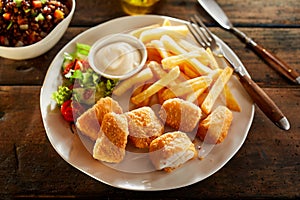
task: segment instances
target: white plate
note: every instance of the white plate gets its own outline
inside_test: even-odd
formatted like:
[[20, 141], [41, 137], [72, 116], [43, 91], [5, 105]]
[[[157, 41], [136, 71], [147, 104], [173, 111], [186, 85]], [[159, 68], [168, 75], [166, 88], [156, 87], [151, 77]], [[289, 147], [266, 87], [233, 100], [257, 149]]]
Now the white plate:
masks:
[[[85, 147], [77, 134], [72, 133], [68, 123], [64, 121], [54, 102], [51, 98], [52, 94], [62, 82], [61, 69], [61, 65], [63, 61], [63, 52], [74, 52], [76, 42], [85, 43], [91, 45], [98, 39], [109, 34], [124, 32], [145, 26], [160, 23], [167, 18], [174, 24], [183, 24], [188, 22], [164, 16], [147, 15], [145, 16], [129, 16], [115, 19], [99, 25], [80, 34], [67, 44], [57, 55], [54, 59], [49, 68], [42, 87], [40, 97], [40, 106], [45, 129], [50, 142], [61, 157], [67, 162], [79, 170], [92, 177], [102, 182], [115, 187], [132, 190], [151, 191], [173, 189], [183, 187], [200, 181], [212, 175], [220, 169], [233, 157], [243, 144], [246, 138], [253, 119], [254, 111], [254, 106], [251, 100], [242, 87], [239, 82], [234, 79], [230, 82], [230, 86], [242, 109], [240, 113], [234, 113], [234, 120], [232, 124], [228, 135], [224, 142], [215, 146], [203, 160], [195, 159], [185, 164], [171, 173], [167, 173], [162, 171], [156, 171], [136, 173], [130, 173], [114, 169], [94, 159]], [[239, 59], [225, 43], [218, 39], [222, 45], [224, 50], [228, 53], [235, 62], [243, 66]]]

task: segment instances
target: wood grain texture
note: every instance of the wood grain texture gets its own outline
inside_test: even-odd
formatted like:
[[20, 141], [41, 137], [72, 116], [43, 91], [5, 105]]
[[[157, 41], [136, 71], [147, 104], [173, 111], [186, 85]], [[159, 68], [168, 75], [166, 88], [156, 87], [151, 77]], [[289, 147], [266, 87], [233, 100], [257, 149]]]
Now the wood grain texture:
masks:
[[[94, 26], [115, 18], [125, 16], [119, 4], [119, 0], [104, 1], [84, 0], [76, 0], [77, 7], [72, 21], [69, 28], [62, 38], [50, 51], [39, 57], [23, 61], [15, 61], [0, 57], [0, 199], [29, 198], [71, 198], [94, 199], [222, 199], [295, 199], [300, 197], [300, 180], [299, 176], [300, 168], [300, 89], [298, 85], [292, 84], [267, 65], [264, 61], [242, 43], [236, 37], [222, 29], [208, 16], [195, 0], [161, 0], [153, 14], [165, 15], [186, 20], [193, 14], [199, 12], [210, 29], [232, 48], [247, 68], [252, 77], [276, 103], [288, 118], [292, 128], [288, 131], [279, 130], [256, 106], [254, 120], [245, 143], [233, 158], [220, 170], [212, 176], [200, 182], [190, 186], [170, 191], [148, 192], [142, 192], [130, 191], [114, 188], [99, 182], [79, 171], [63, 160], [53, 148], [48, 139], [42, 122], [39, 104], [40, 89], [49, 66], [59, 50], [77, 35]], [[300, 72], [300, 0], [243, 0], [216, 0], [222, 7], [231, 20], [238, 28]]]
[[[270, 1], [254, 0], [246, 0], [242, 1], [236, 0], [215, 0], [224, 10], [224, 11], [232, 21], [235, 24], [239, 26], [247, 26], [249, 25], [264, 26], [268, 24], [283, 26], [299, 26], [300, 17], [295, 13], [300, 13], [300, 2], [296, 0], [274, 0]], [[83, 25], [88, 26], [95, 25], [116, 17], [124, 16], [118, 0], [104, 1], [92, 1], [77, 1], [77, 7], [75, 15], [71, 25], [81, 26]], [[187, 20], [189, 16], [199, 11], [204, 15], [205, 11], [199, 6], [197, 1], [193, 0], [163, 0], [157, 5], [153, 14], [166, 15]], [[208, 20], [209, 17], [205, 16]]]
[[[45, 75], [52, 61], [61, 48], [65, 45], [75, 36], [88, 29], [86, 28], [77, 28], [70, 27], [59, 43], [51, 50], [43, 55], [33, 59], [22, 61], [16, 61], [8, 59], [0, 58], [0, 84], [5, 85], [9, 84], [18, 85], [38, 85], [42, 84]], [[263, 44], [265, 48], [267, 48], [295, 69], [300, 73], [300, 60], [296, 55], [300, 55], [300, 28], [290, 28], [286, 29], [282, 28], [278, 29], [270, 28], [242, 28], [240, 29], [257, 41]], [[275, 86], [282, 87], [294, 87], [288, 80], [280, 75], [260, 58], [251, 50], [248, 48], [234, 36], [228, 32], [218, 28], [211, 28], [212, 32], [218, 36], [232, 48], [248, 70], [253, 79], [261, 86], [266, 87], [271, 87]]]
[[[300, 113], [299, 100], [300, 88], [294, 89], [281, 90], [274, 88], [266, 88], [266, 91], [270, 96], [282, 109], [290, 120], [292, 127], [289, 132], [282, 131], [277, 128], [257, 109], [254, 120], [247, 139], [239, 152], [219, 171], [208, 179], [190, 186], [169, 192], [139, 192], [127, 191], [110, 187], [97, 181], [77, 170], [65, 162], [55, 151], [48, 140], [41, 119], [39, 105], [39, 86], [17, 86], [13, 87], [1, 86], [0, 91], [0, 111], [4, 113], [0, 120], [0, 151], [0, 173], [6, 175], [0, 177], [0, 191], [0, 196], [4, 195], [20, 197], [31, 197], [38, 196], [42, 197], [61, 196], [70, 197], [74, 196], [79, 197], [87, 195], [91, 197], [99, 196], [103, 198], [124, 196], [130, 198], [141, 198], [145, 195], [151, 195], [151, 197], [178, 198], [183, 199], [187, 197], [192, 198], [204, 198], [208, 196], [216, 198], [247, 198], [284, 197], [293, 198], [299, 195], [300, 183], [298, 173], [300, 169], [300, 162], [299, 158], [300, 150], [299, 145], [300, 135], [299, 117], [297, 113]], [[290, 98], [281, 98], [288, 94]]]

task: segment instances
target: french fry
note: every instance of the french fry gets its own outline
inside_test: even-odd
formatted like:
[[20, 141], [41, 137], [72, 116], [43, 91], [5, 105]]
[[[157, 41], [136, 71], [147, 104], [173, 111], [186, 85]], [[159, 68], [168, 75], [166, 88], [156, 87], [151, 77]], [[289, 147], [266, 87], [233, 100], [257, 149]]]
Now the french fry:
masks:
[[211, 77], [215, 82], [219, 76], [222, 72], [224, 70], [220, 69], [216, 69], [214, 70], [209, 74], [207, 76]]
[[[240, 112], [241, 110], [241, 109], [237, 101], [233, 95], [230, 89], [227, 84], [224, 87], [224, 93], [226, 104], [226, 105], [229, 109], [233, 111]], [[210, 48], [207, 48], [206, 51], [210, 56], [212, 64], [213, 63], [210, 68], [216, 69], [220, 69], [220, 68]]]
[[150, 97], [156, 93], [161, 89], [166, 86], [171, 82], [175, 80], [175, 79], [179, 77], [180, 73], [179, 67], [176, 67], [171, 70], [170, 70], [168, 74], [167, 74], [159, 80], [154, 83], [148, 88], [141, 93], [131, 98], [132, 103], [136, 104], [136, 105], [142, 102], [146, 99]]
[[153, 106], [154, 105], [159, 104], [159, 102], [158, 93], [155, 94], [150, 97], [150, 99], [149, 106]]
[[161, 26], [158, 24], [154, 24], [152, 25], [147, 26], [137, 29], [136, 29], [130, 32], [129, 34], [137, 38], [139, 38], [142, 32], [144, 32], [144, 31], [159, 27]]
[[187, 95], [185, 94], [193, 93], [198, 90], [203, 88], [207, 89], [206, 88], [211, 84], [212, 80], [210, 77], [206, 76], [202, 76], [200, 77], [199, 77], [185, 81], [173, 87], [170, 87], [165, 90], [162, 94], [162, 98], [165, 100], [177, 97]]
[[150, 68], [146, 68], [141, 71], [133, 76], [123, 81], [114, 89], [113, 94], [119, 96], [123, 94], [128, 90], [134, 85], [145, 82], [153, 78], [153, 74]]
[[209, 56], [210, 62], [209, 64], [210, 68], [215, 69], [219, 69], [220, 68], [212, 52], [210, 48], [207, 48], [206, 51], [207, 52]]
[[155, 61], [150, 61], [147, 66], [149, 67], [154, 75], [155, 76], [159, 79], [166, 75], [168, 73], [162, 69], [160, 64]]
[[205, 50], [204, 48], [191, 43], [191, 42], [188, 41], [184, 39], [180, 39], [177, 41], [180, 46], [187, 51], [200, 51], [204, 52]]
[[199, 103], [195, 100], [199, 100], [197, 99], [201, 96], [199, 95], [202, 95], [207, 88], [207, 87], [205, 88], [201, 88], [192, 93], [188, 95], [187, 94], [186, 100], [192, 102], [194, 102]]
[[221, 93], [223, 91], [224, 87], [229, 80], [233, 72], [233, 69], [230, 67], [226, 67], [222, 72], [216, 81], [213, 85], [205, 99], [201, 106], [202, 111], [207, 114], [209, 114], [210, 113], [215, 102]]
[[163, 44], [166, 49], [167, 49], [175, 55], [187, 53], [187, 51], [180, 47], [174, 39], [168, 35], [163, 35], [160, 39], [160, 40]]
[[162, 95], [165, 90], [165, 88], [162, 89], [157, 92], [158, 103], [161, 105], [163, 104], [164, 100], [162, 96]]
[[199, 52], [195, 51], [191, 51], [193, 52], [188, 52], [176, 55], [163, 58], [161, 62], [164, 69], [170, 69], [183, 63], [188, 62], [188, 60], [195, 58], [199, 56]]
[[[158, 63], [154, 61], [150, 61], [148, 65], [147, 66], [151, 69], [153, 74], [159, 79], [160, 79], [166, 75], [167, 75], [167, 72], [166, 71], [162, 69], [161, 64]], [[175, 86], [177, 83], [174, 81], [172, 81], [168, 84], [171, 86]]]
[[169, 19], [165, 19], [162, 24], [162, 26], [171, 26], [172, 25]]
[[[179, 39], [181, 40], [178, 40], [178, 44], [184, 49], [189, 52], [192, 51], [198, 51], [199, 53], [199, 57], [198, 55], [197, 60], [201, 62], [203, 65], [211, 67], [212, 66], [214, 67], [214, 63], [215, 64], [211, 59], [211, 55], [203, 48], [195, 45], [183, 39]], [[216, 69], [215, 68], [211, 68], [214, 69]]]
[[179, 66], [181, 71], [180, 74], [180, 78], [184, 80], [188, 80], [192, 78], [193, 78], [195, 77], [191, 77], [187, 75], [186, 74], [183, 67]]
[[[165, 47], [167, 49], [175, 54], [183, 54], [188, 52], [185, 50], [176, 43], [176, 41], [169, 36], [167, 35], [165, 35], [161, 37], [161, 40]], [[205, 75], [212, 71], [211, 70], [210, 68], [204, 65], [196, 59], [195, 58], [189, 59], [188, 62], [198, 72], [202, 75]]]
[[142, 92], [144, 88], [144, 85], [141, 85], [136, 88], [135, 87], [132, 93], [132, 96], [134, 96]]
[[197, 100], [198, 104], [198, 105], [202, 105], [205, 99], [208, 94], [208, 91], [206, 90], [201, 94], [200, 94]]
[[151, 44], [155, 49], [156, 47], [156, 49], [159, 53], [162, 58], [165, 58], [169, 56], [169, 54], [160, 40], [153, 40], [152, 39]]
[[194, 79], [187, 80], [187, 83], [192, 85], [197, 90], [198, 88], [202, 88], [204, 86], [205, 88], [208, 84], [208, 87], [210, 83], [211, 85], [212, 79], [212, 78], [208, 76], [199, 76], [201, 77], [192, 78]]
[[230, 90], [230, 89], [227, 84], [226, 84], [224, 88], [224, 92], [226, 103], [226, 105], [230, 110], [238, 112], [241, 112], [241, 108], [238, 103], [237, 101]]
[[[142, 92], [144, 88], [144, 85], [141, 85], [136, 88], [134, 88], [132, 93], [131, 96], [134, 96]], [[129, 105], [131, 106], [130, 109], [130, 110], [135, 109], [139, 107], [139, 105]]]
[[157, 48], [155, 47], [154, 46], [152, 43], [147, 43], [146, 46], [148, 58], [146, 59], [149, 61], [155, 61], [160, 63], [162, 59], [161, 55]]
[[165, 90], [161, 93], [161, 96], [160, 96], [163, 102], [169, 99], [175, 98], [178, 97], [172, 90], [167, 89]]
[[186, 76], [190, 78], [194, 78], [199, 76], [201, 75], [197, 72], [191, 67], [190, 67], [188, 63], [185, 63], [180, 66], [182, 66], [182, 70], [185, 75]]
[[180, 25], [176, 26], [167, 26], [155, 28], [143, 31], [140, 35], [139, 39], [143, 42], [146, 43], [150, 42], [153, 40], [158, 40], [164, 35], [168, 35], [172, 37], [173, 38], [178, 38], [185, 37], [189, 31], [187, 27], [184, 25]]
[[[147, 98], [143, 101], [137, 105], [136, 106], [137, 108], [145, 106], [149, 106], [151, 98], [150, 96], [149, 98]], [[147, 83], [149, 84], [146, 84], [141, 87], [142, 89], [139, 93], [135, 93], [134, 95], [131, 96], [136, 96], [138, 94], [142, 92], [151, 86], [151, 83]]]

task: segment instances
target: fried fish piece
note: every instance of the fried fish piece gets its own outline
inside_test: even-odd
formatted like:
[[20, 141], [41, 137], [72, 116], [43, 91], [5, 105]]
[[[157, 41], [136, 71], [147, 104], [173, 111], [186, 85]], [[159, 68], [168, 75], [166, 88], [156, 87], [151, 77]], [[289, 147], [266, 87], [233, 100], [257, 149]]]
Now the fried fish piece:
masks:
[[179, 167], [183, 164], [197, 156], [197, 153], [194, 145], [189, 138], [185, 133], [178, 131], [173, 132], [169, 132], [157, 138], [151, 142], [149, 150], [150, 154], [150, 158], [154, 166], [158, 170], [163, 170], [167, 172], [170, 172], [175, 169]]
[[160, 118], [168, 125], [173, 128], [184, 132], [191, 132], [197, 125], [198, 124], [202, 114], [201, 109], [196, 105], [188, 101], [186, 101], [182, 99], [176, 98], [172, 98], [174, 99], [169, 99], [164, 102], [159, 113]]
[[230, 128], [233, 118], [232, 112], [225, 106], [218, 106], [215, 110], [202, 121], [199, 124], [197, 132], [197, 136], [203, 141], [207, 143], [216, 144], [221, 143], [226, 137], [228, 133], [229, 128]]
[[122, 114], [123, 112], [123, 111], [118, 102], [114, 100], [110, 97], [107, 97], [99, 99], [95, 105], [95, 109], [98, 120], [100, 122], [100, 126], [101, 124], [103, 119], [105, 115], [106, 114], [112, 112], [116, 113], [117, 114]]
[[114, 112], [118, 114], [124, 113], [118, 102], [114, 100], [110, 97], [106, 97], [99, 100], [98, 100], [96, 104], [85, 112], [77, 119], [76, 126], [80, 131], [82, 134], [90, 138], [91, 140], [96, 141], [103, 119], [104, 115], [111, 112]]
[[98, 160], [107, 162], [112, 163], [117, 163], [121, 162], [124, 158], [125, 154], [125, 150], [127, 142], [127, 138], [129, 133], [128, 129], [128, 125], [126, 117], [124, 114], [117, 114], [112, 112], [104, 115], [103, 122], [101, 126], [100, 132], [93, 149], [93, 157]]
[[128, 121], [129, 131], [129, 139], [136, 147], [141, 148], [148, 148], [152, 140], [153, 140], [163, 134], [164, 130], [164, 126], [151, 108], [147, 106], [145, 106], [125, 113], [126, 116]]

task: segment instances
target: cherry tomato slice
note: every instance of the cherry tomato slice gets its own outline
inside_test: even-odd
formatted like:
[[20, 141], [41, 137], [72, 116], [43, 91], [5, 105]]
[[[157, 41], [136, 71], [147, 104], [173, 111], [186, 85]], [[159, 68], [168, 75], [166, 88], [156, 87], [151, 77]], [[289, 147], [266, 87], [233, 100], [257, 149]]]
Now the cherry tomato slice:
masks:
[[81, 61], [77, 60], [75, 62], [74, 70], [82, 70], [83, 66]]
[[74, 122], [73, 112], [72, 105], [72, 100], [68, 100], [64, 102], [61, 107], [61, 113], [65, 120], [69, 122]]
[[75, 59], [75, 60], [65, 65], [65, 67], [63, 73], [64, 75], [68, 74], [71, 69], [74, 70], [83, 70], [84, 67], [82, 62], [79, 60]]
[[64, 72], [63, 70], [63, 75], [64, 75], [68, 74], [71, 69], [73, 69], [74, 65], [74, 62], [72, 62], [68, 63], [65, 67]]

